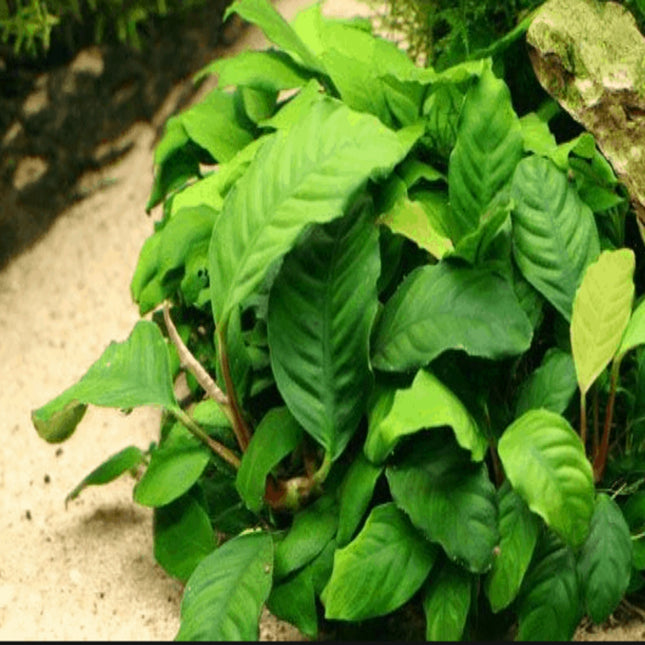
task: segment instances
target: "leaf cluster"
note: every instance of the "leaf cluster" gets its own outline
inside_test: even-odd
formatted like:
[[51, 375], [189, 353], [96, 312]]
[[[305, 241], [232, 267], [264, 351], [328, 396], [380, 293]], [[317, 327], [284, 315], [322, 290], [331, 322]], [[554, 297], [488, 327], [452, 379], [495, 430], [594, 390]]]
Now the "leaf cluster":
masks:
[[217, 74], [218, 86], [200, 102], [170, 119], [157, 150], [149, 209], [163, 205], [153, 233], [142, 248], [130, 289], [143, 317], [126, 341], [112, 344], [80, 381], [31, 415], [38, 433], [52, 443], [71, 436], [89, 404], [127, 409], [148, 404], [164, 409], [160, 442], [144, 450], [129, 446], [108, 459], [69, 495], [136, 470], [135, 502], [154, 508], [155, 558], [169, 573], [186, 583], [179, 640], [256, 639], [262, 605], [311, 637], [348, 623], [366, 625], [408, 609], [421, 618], [427, 640], [474, 638], [496, 625], [498, 639], [514, 629], [521, 640], [569, 640], [583, 615], [602, 623], [626, 594], [642, 587], [645, 461], [642, 405], [645, 305], [633, 303], [643, 292], [642, 268], [634, 251], [641, 244], [626, 194], [589, 133], [558, 141], [550, 128], [551, 106], [517, 115], [508, 87], [488, 58], [445, 68], [419, 68], [392, 43], [372, 35], [368, 22], [327, 19], [315, 4], [287, 24], [266, 0], [237, 0], [230, 9], [263, 29], [274, 48], [214, 62], [198, 75]]

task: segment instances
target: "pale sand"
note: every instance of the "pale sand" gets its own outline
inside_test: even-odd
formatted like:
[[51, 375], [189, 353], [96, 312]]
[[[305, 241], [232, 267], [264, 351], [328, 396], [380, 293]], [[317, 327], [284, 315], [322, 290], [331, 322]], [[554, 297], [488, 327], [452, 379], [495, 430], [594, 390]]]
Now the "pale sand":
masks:
[[[148, 123], [135, 125], [135, 147], [118, 163], [101, 174], [117, 181], [63, 213], [43, 238], [0, 272], [0, 428], [5, 438], [0, 454], [0, 640], [169, 640], [178, 632], [181, 587], [153, 561], [150, 510], [132, 504], [132, 480], [126, 477], [105, 487], [90, 488], [65, 509], [64, 498], [77, 482], [109, 455], [131, 444], [144, 448], [157, 438], [159, 414], [151, 410], [135, 410], [129, 417], [112, 410], [90, 408], [75, 436], [58, 448], [39, 440], [29, 420], [31, 412], [77, 380], [112, 340], [124, 340], [139, 316], [129, 296], [129, 284], [141, 245], [152, 230], [152, 221], [143, 213], [152, 179], [153, 129]], [[366, 14], [366, 7], [347, 0], [331, 0], [325, 13], [340, 15]], [[257, 30], [248, 28], [229, 51], [266, 46]], [[271, 621], [263, 622], [263, 638], [297, 638], [296, 633]], [[599, 633], [617, 640], [643, 639], [644, 624], [638, 623], [628, 631]], [[275, 2], [282, 14], [290, 18], [310, 0], [287, 0]]]

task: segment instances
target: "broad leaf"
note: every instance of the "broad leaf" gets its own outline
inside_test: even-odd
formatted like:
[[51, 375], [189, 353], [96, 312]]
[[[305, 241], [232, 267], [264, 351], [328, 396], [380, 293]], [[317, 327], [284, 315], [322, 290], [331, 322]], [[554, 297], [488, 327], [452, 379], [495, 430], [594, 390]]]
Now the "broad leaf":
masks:
[[489, 478], [485, 464], [472, 463], [468, 452], [458, 447], [448, 433], [436, 431], [428, 437], [410, 442], [400, 458], [385, 470], [394, 502], [410, 517], [413, 524], [425, 534], [430, 541], [439, 543], [451, 559], [457, 561], [471, 571], [478, 573], [486, 572], [492, 565], [494, 550], [498, 542], [497, 509], [494, 487]]
[[502, 278], [486, 269], [461, 267], [442, 262], [437, 265], [420, 267], [408, 275], [392, 298], [387, 302], [374, 331], [372, 342], [372, 363], [378, 369], [390, 371], [402, 371], [425, 365], [447, 349], [464, 349], [469, 355], [498, 359], [520, 354], [528, 349], [532, 336], [531, 326], [520, 306], [511, 286]]
[[280, 584], [274, 586], [267, 601], [267, 607], [271, 613], [280, 619], [288, 622], [298, 628], [301, 633], [314, 640], [318, 633], [318, 619], [315, 594], [311, 570], [307, 567]]
[[277, 545], [275, 555], [275, 579], [278, 581], [312, 561], [327, 545], [334, 536], [338, 526], [338, 508], [328, 496], [323, 496], [313, 504], [295, 515], [292, 525], [284, 539]]
[[512, 106], [509, 89], [504, 81], [496, 78], [491, 69], [487, 68], [468, 91], [460, 118], [456, 144], [450, 156], [449, 173], [449, 188], [452, 213], [450, 236], [455, 243], [478, 227], [480, 219], [495, 196], [510, 180], [521, 157], [523, 144], [520, 124]]
[[408, 601], [423, 583], [434, 563], [438, 549], [425, 540], [404, 515], [394, 504], [389, 503], [374, 508], [358, 536], [344, 548], [336, 551], [331, 579], [321, 595], [326, 618], [355, 621], [388, 614]]
[[591, 467], [580, 439], [565, 419], [557, 414], [543, 409], [528, 411], [505, 430], [498, 444], [498, 452], [508, 478], [513, 488], [528, 505], [531, 510], [541, 516], [550, 527], [568, 544], [574, 547], [580, 546], [588, 535], [594, 500], [594, 487]]
[[191, 488], [198, 480], [209, 462], [211, 453], [209, 449], [182, 426], [177, 423], [171, 430], [163, 444], [152, 452], [150, 462], [143, 476], [134, 489], [134, 500], [141, 505], [155, 507], [163, 506], [178, 498]]
[[271, 364], [278, 389], [290, 410], [305, 430], [321, 444], [334, 460], [339, 456], [353, 435], [362, 416], [366, 395], [371, 388], [372, 378], [369, 362], [369, 337], [378, 304], [377, 283], [380, 272], [378, 231], [374, 224], [371, 203], [361, 200], [347, 215], [327, 225], [314, 228], [306, 239], [287, 255], [269, 296], [268, 327]]
[[272, 583], [273, 543], [270, 534], [259, 531], [240, 535], [225, 543], [202, 561], [192, 574], [186, 586], [181, 606], [181, 625], [176, 641], [229, 641], [258, 640], [258, 624], [262, 607], [269, 595]]
[[255, 431], [247, 450], [243, 456], [236, 480], [236, 486], [242, 498], [250, 510], [257, 512], [262, 508], [266, 485], [266, 479], [274, 467], [278, 465], [281, 460], [293, 451], [302, 439], [302, 429], [287, 409], [283, 407], [272, 409], [265, 415]]
[[66, 496], [65, 503], [77, 498], [82, 491], [88, 486], [95, 485], [101, 485], [109, 483], [128, 471], [132, 471], [144, 462], [144, 453], [138, 448], [134, 446], [129, 446], [110, 457], [90, 473]]
[[351, 540], [363, 517], [371, 501], [376, 483], [382, 472], [383, 468], [370, 463], [363, 454], [359, 453], [352, 463], [343, 481], [340, 491], [339, 523], [336, 541], [339, 547], [343, 547]]
[[225, 19], [232, 13], [236, 13], [245, 20], [258, 26], [269, 40], [293, 56], [307, 68], [317, 71], [324, 71], [321, 64], [292, 28], [267, 0], [237, 0], [229, 6], [224, 16]]
[[198, 72], [193, 80], [197, 81], [208, 75], [216, 74], [219, 88], [229, 86], [242, 86], [272, 92], [301, 87], [307, 83], [310, 74], [298, 66], [289, 55], [281, 51], [273, 50], [265, 51], [243, 51], [231, 58], [219, 58]]
[[[382, 463], [393, 450], [400, 439], [424, 429], [446, 426], [451, 427], [460, 446], [470, 451], [473, 460], [478, 461], [482, 460], [488, 447], [487, 440], [466, 408], [453, 392], [448, 389], [437, 377], [425, 370], [420, 370], [409, 388], [396, 390], [389, 411], [378, 419], [372, 415], [364, 448], [365, 454], [370, 461], [377, 464]], [[387, 391], [381, 394], [380, 398], [391, 398], [391, 393]]]
[[514, 257], [523, 275], [566, 319], [570, 320], [575, 293], [582, 280], [586, 267], [599, 256], [599, 239], [592, 212], [580, 199], [573, 185], [568, 181], [566, 173], [558, 169], [550, 160], [532, 155], [520, 162], [514, 174], [511, 195], [516, 204], [512, 215]]
[[632, 566], [632, 542], [628, 525], [618, 505], [607, 495], [599, 494], [596, 499], [589, 535], [583, 546], [578, 559], [578, 571], [583, 589], [586, 609], [593, 621], [597, 624], [603, 623], [617, 607], [628, 587]]
[[620, 360], [627, 352], [636, 347], [645, 344], [645, 301], [642, 301], [633, 312], [621, 341], [619, 348], [616, 355]]
[[154, 552], [156, 561], [163, 567], [166, 572], [184, 582], [189, 578], [195, 569], [204, 558], [214, 550], [216, 546], [214, 534], [208, 515], [202, 506], [189, 494], [166, 506], [155, 509], [153, 525], [154, 539]]
[[461, 641], [470, 609], [473, 589], [473, 576], [462, 568], [446, 560], [437, 573], [433, 572], [425, 588], [423, 600], [423, 607], [426, 619], [426, 641], [436, 642]]
[[44, 406], [32, 412], [32, 420], [39, 435], [44, 439], [51, 442], [63, 441], [72, 434], [83, 415], [85, 404], [126, 409], [149, 405], [172, 409], [177, 407], [171, 379], [167, 346], [157, 325], [148, 321], [139, 321], [126, 341], [119, 343], [111, 343], [100, 358], [89, 369], [80, 381]]
[[497, 492], [499, 508], [499, 528], [501, 537], [498, 554], [493, 563], [493, 567], [485, 582], [486, 593], [494, 612], [498, 612], [508, 606], [516, 597], [531, 560], [538, 539], [539, 525], [538, 518], [530, 512], [527, 506], [506, 481]]
[[629, 249], [621, 249], [616, 251], [604, 251], [597, 260], [587, 268], [582, 283], [575, 296], [571, 324], [571, 345], [580, 391], [585, 394], [616, 353], [630, 318], [634, 289], [633, 277], [635, 265], [634, 253]]
[[564, 544], [554, 534], [550, 533], [542, 536], [528, 572], [523, 583], [517, 606], [519, 621], [519, 629], [516, 639], [520, 641], [538, 641], [547, 642], [571, 640], [575, 630], [582, 616], [581, 592], [575, 566], [575, 560], [572, 550]]
[[516, 406], [515, 416], [518, 417], [528, 410], [543, 408], [559, 414], [564, 413], [577, 388], [575, 368], [572, 355], [557, 348], [551, 348], [545, 355], [541, 365], [529, 377], [520, 390]]
[[645, 570], [645, 537], [642, 536], [645, 532], [645, 491], [641, 490], [631, 495], [624, 506], [622, 510], [624, 517], [628, 524], [632, 536], [633, 546], [633, 564], [634, 568], [640, 571]]
[[303, 229], [310, 224], [328, 222], [340, 216], [356, 192], [369, 178], [392, 168], [407, 152], [397, 136], [372, 117], [358, 114], [329, 100], [317, 102], [304, 117], [287, 131], [280, 131], [260, 150], [246, 173], [225, 201], [222, 213], [215, 224], [211, 241], [209, 270], [212, 302], [215, 321], [225, 324], [233, 308], [259, 286], [271, 263], [280, 258], [290, 249]]

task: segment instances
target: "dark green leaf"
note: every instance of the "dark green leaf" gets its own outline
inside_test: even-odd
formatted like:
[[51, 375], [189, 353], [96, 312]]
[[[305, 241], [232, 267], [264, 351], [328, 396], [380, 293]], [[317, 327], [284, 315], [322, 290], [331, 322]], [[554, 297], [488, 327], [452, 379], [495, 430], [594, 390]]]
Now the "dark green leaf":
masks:
[[83, 479], [66, 497], [65, 503], [77, 498], [84, 488], [93, 485], [102, 485], [111, 482], [126, 472], [131, 471], [144, 462], [144, 454], [140, 449], [134, 446], [129, 446], [110, 457]]
[[364, 402], [372, 382], [368, 353], [369, 337], [378, 304], [376, 284], [380, 271], [378, 231], [374, 224], [371, 203], [362, 200], [342, 218], [330, 224], [314, 228], [309, 236], [286, 257], [282, 269], [275, 282], [269, 298], [268, 330], [271, 364], [278, 388], [290, 410], [306, 431], [316, 439], [334, 459], [340, 455], [355, 431], [364, 411]]
[[498, 612], [508, 606], [517, 596], [523, 579], [529, 565], [538, 539], [539, 523], [537, 516], [533, 515], [518, 494], [506, 482], [497, 492], [499, 511], [499, 528], [501, 537], [498, 554], [494, 560], [492, 569], [485, 582], [486, 593], [494, 612]]
[[437, 548], [426, 541], [394, 504], [390, 503], [374, 508], [358, 536], [344, 548], [336, 551], [331, 579], [320, 597], [325, 607], [325, 615], [328, 619], [359, 620], [387, 614], [404, 604], [420, 587], [433, 565], [437, 555]]
[[307, 567], [285, 581], [273, 587], [267, 602], [267, 607], [275, 616], [296, 626], [300, 632], [311, 639], [315, 639], [318, 633], [318, 619], [315, 595], [311, 575], [311, 570]]
[[494, 549], [498, 543], [497, 510], [494, 487], [489, 478], [485, 464], [472, 463], [470, 453], [458, 447], [448, 433], [436, 431], [427, 437], [411, 442], [398, 460], [385, 470], [392, 496], [398, 507], [405, 511], [415, 526], [423, 531], [429, 540], [440, 544], [452, 560], [456, 560], [473, 572], [483, 573], [492, 566]]
[[424, 590], [423, 607], [426, 619], [426, 640], [439, 642], [460, 641], [462, 637], [470, 609], [472, 596], [473, 576], [462, 568], [446, 560], [437, 573], [433, 572]]
[[447, 349], [464, 349], [469, 355], [497, 359], [520, 354], [528, 349], [532, 336], [531, 326], [511, 287], [504, 279], [485, 269], [459, 267], [442, 262], [437, 265], [420, 267], [407, 276], [393, 297], [387, 302], [374, 331], [372, 345], [372, 362], [376, 368], [389, 371], [402, 371], [425, 365]]
[[281, 460], [293, 451], [302, 439], [302, 429], [286, 407], [272, 409], [265, 415], [255, 431], [247, 450], [244, 454], [237, 476], [236, 485], [241, 496], [250, 510], [257, 512], [262, 508], [266, 485], [266, 479], [274, 467], [278, 465]]
[[498, 444], [498, 452], [506, 474], [512, 486], [533, 511], [542, 517], [545, 521], [568, 544], [578, 548], [587, 538], [594, 503], [594, 488], [592, 470], [580, 438], [562, 416], [546, 410], [529, 410], [505, 430]]
[[583, 546], [578, 559], [578, 571], [583, 590], [587, 612], [596, 624], [603, 623], [616, 608], [625, 593], [629, 583], [632, 569], [632, 544], [629, 528], [618, 505], [607, 495], [599, 494], [596, 499], [589, 535]]
[[201, 561], [214, 550], [216, 545], [213, 530], [207, 514], [201, 505], [190, 495], [186, 495], [166, 506], [155, 509], [153, 526], [154, 536], [154, 552], [156, 561], [171, 575], [184, 582], [188, 579]]
[[273, 543], [270, 534], [258, 531], [237, 536], [217, 549], [200, 563], [191, 576], [186, 586], [181, 607], [181, 625], [176, 641], [229, 641], [258, 640], [258, 624], [262, 608], [270, 593], [272, 583]]

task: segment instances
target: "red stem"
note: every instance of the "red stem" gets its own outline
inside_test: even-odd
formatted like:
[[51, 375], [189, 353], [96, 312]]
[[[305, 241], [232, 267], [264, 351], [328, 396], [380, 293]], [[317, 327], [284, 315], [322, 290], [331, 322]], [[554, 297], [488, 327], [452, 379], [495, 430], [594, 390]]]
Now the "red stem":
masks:
[[612, 366], [611, 370], [610, 391], [607, 405], [602, 439], [599, 451], [594, 460], [594, 477], [596, 482], [600, 481], [604, 474], [609, 450], [609, 442], [613, 418], [614, 405], [616, 394], [618, 380], [620, 361], [615, 361]]

